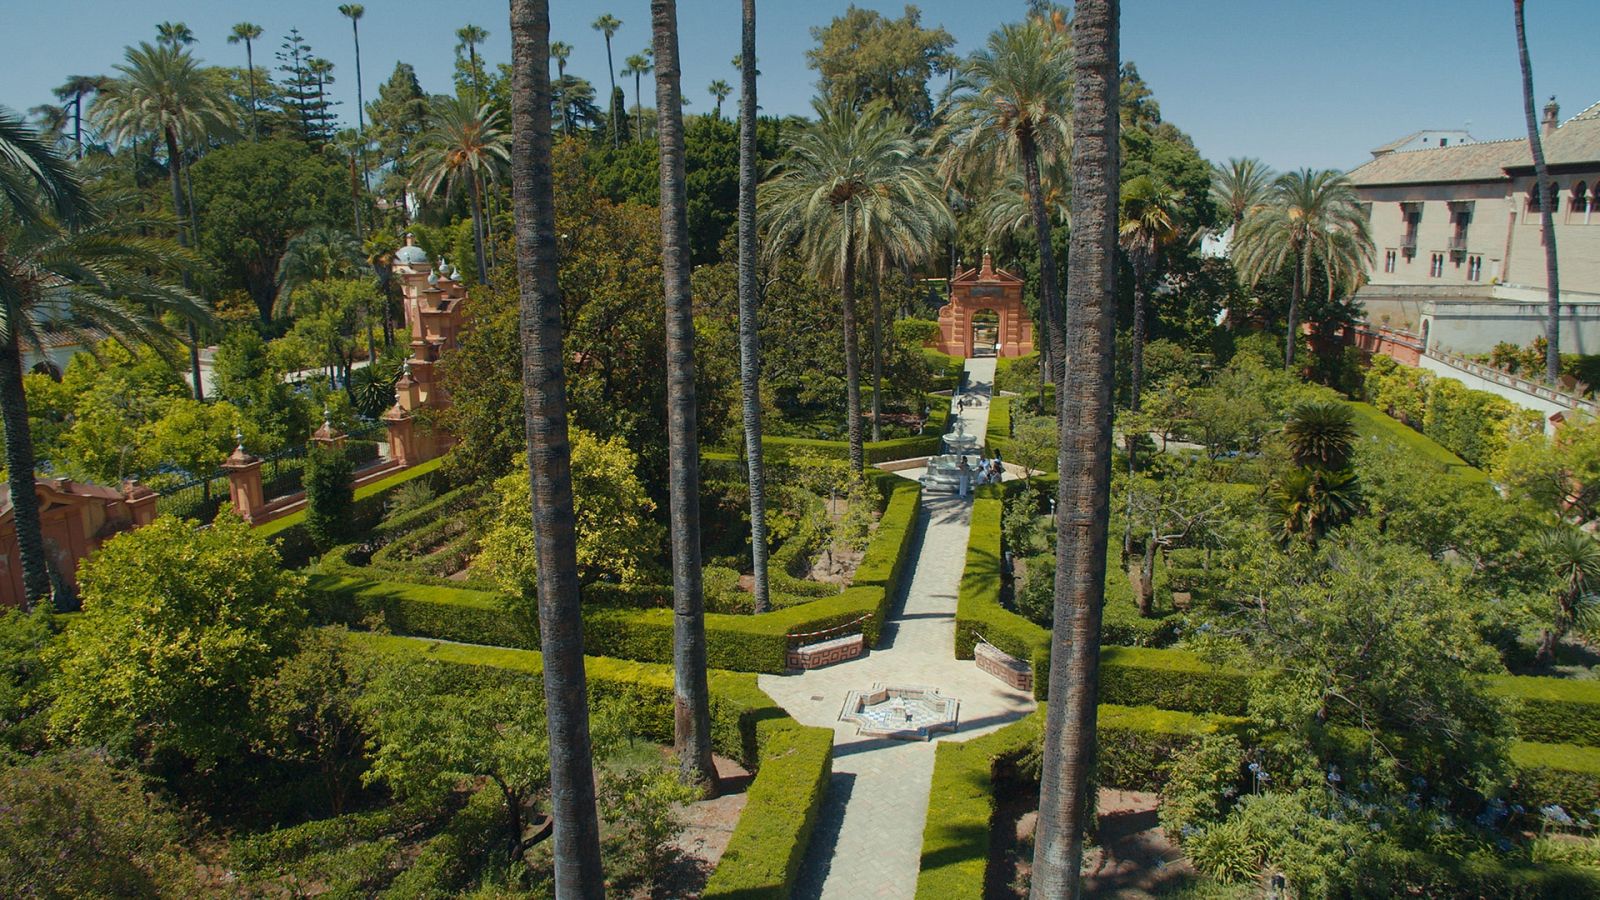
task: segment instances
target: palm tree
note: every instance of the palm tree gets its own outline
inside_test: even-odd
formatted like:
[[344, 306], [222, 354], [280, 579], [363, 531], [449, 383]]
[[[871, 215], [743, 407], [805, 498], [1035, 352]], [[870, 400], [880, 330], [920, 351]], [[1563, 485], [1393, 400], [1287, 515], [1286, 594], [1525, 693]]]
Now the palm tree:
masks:
[[196, 38], [190, 28], [184, 22], [177, 22], [165, 21], [157, 25], [157, 40], [158, 44], [177, 49], [196, 43]]
[[675, 746], [684, 780], [714, 793], [717, 784], [712, 752], [700, 543], [697, 402], [695, 387], [693, 306], [691, 292], [679, 54], [675, 0], [651, 0], [658, 118], [657, 133], [661, 156], [660, 177], [663, 270], [666, 306], [669, 472], [674, 598], [674, 702]]
[[468, 50], [474, 102], [481, 102], [482, 95], [481, 86], [478, 81], [478, 61], [476, 53], [476, 46], [486, 40], [489, 35], [487, 30], [475, 25], [469, 24], [457, 30], [456, 35], [459, 42], [457, 50], [464, 47]]
[[1074, 349], [1072, 378], [1058, 387], [1060, 478], [1057, 497], [1057, 560], [1048, 709], [1045, 728], [1038, 822], [1031, 890], [1032, 898], [1078, 897], [1084, 828], [1093, 807], [1090, 781], [1096, 749], [1099, 650], [1106, 563], [1110, 474], [1119, 168], [1119, 0], [1077, 0], [1071, 25], [1072, 133], [1071, 168], [1073, 228], [1069, 248], [1068, 340]]
[[487, 284], [486, 240], [483, 207], [484, 183], [498, 181], [501, 166], [510, 161], [510, 137], [502, 130], [499, 112], [486, 103], [481, 104], [459, 97], [443, 96], [432, 107], [430, 127], [420, 139], [415, 161], [418, 191], [430, 199], [443, 187], [450, 191], [462, 188], [469, 190], [473, 221], [478, 281]]
[[761, 437], [760, 373], [761, 369], [759, 333], [758, 240], [756, 215], [758, 152], [756, 134], [757, 100], [755, 64], [755, 0], [742, 0], [741, 56], [753, 62], [741, 68], [741, 86], [739, 132], [738, 287], [742, 411], [749, 488], [754, 606], [757, 613], [770, 610], [764, 459]]
[[294, 289], [314, 281], [354, 277], [362, 273], [367, 264], [360, 242], [350, 234], [325, 225], [316, 225], [288, 240], [277, 270], [277, 296], [274, 304], [281, 314], [285, 310]]
[[1272, 187], [1277, 174], [1257, 158], [1229, 158], [1227, 166], [1213, 164], [1211, 168], [1211, 195], [1214, 202], [1228, 215], [1232, 233], [1236, 235], [1245, 218], [1268, 203], [1272, 193]]
[[259, 140], [258, 108], [256, 89], [256, 76], [253, 64], [253, 41], [262, 35], [262, 27], [245, 21], [234, 25], [226, 41], [230, 44], [244, 43], [247, 51], [247, 68], [249, 84], [252, 139]]
[[908, 123], [879, 102], [857, 112], [850, 103], [831, 107], [815, 100], [817, 120], [799, 133], [774, 175], [762, 187], [761, 214], [769, 230], [769, 253], [796, 242], [813, 275], [840, 290], [847, 385], [847, 418], [851, 470], [860, 473], [864, 465], [855, 292], [858, 271], [885, 258], [911, 258], [936, 245], [950, 227], [950, 214], [941, 189], [911, 137]]
[[52, 148], [58, 147], [64, 139], [70, 117], [65, 108], [55, 104], [44, 104], [31, 107], [28, 111], [34, 122], [39, 135]]
[[523, 402], [537, 575], [535, 598], [538, 614], [549, 745], [550, 801], [554, 827], [555, 890], [559, 896], [583, 900], [605, 897], [589, 725], [565, 384], [561, 297], [557, 276], [558, 262], [552, 174], [551, 95], [548, 68], [549, 18], [547, 0], [512, 0], [510, 10], [512, 47], [511, 122], [514, 150], [511, 165], [521, 323]]
[[649, 47], [640, 53], [628, 56], [625, 60], [625, 68], [621, 71], [624, 77], [631, 76], [635, 78], [636, 96], [635, 112], [636, 128], [636, 140], [643, 142], [643, 129], [642, 100], [640, 94], [640, 81], [643, 75], [654, 72], [653, 52]]
[[363, 141], [360, 157], [363, 185], [370, 190], [370, 181], [366, 162], [364, 130], [364, 95], [362, 86], [361, 59], [358, 24], [364, 13], [364, 6], [360, 4], [341, 4], [338, 11], [351, 21], [355, 53], [356, 86], [358, 97], [357, 111], [358, 115], [358, 123], [357, 136]]
[[573, 51], [572, 44], [562, 41], [554, 41], [550, 43], [549, 52], [550, 57], [556, 60], [558, 71], [558, 79], [565, 77], [565, 66]]
[[103, 76], [72, 75], [60, 86], [55, 89], [54, 93], [59, 100], [72, 103], [74, 132], [75, 158], [81, 160], [83, 156], [83, 134], [82, 123], [83, 101], [85, 96], [96, 93], [102, 89], [108, 80]]
[[155, 273], [193, 266], [193, 255], [165, 239], [138, 236], [140, 232], [171, 226], [171, 221], [124, 215], [102, 218], [84, 202], [79, 187], [38, 141], [10, 133], [14, 120], [0, 112], [0, 150], [17, 153], [21, 166], [8, 157], [0, 165], [12, 176], [34, 180], [48, 197], [62, 198], [55, 206], [74, 227], [38, 213], [37, 204], [0, 207], [0, 383], [0, 420], [3, 424], [6, 461], [27, 605], [50, 595], [51, 577], [34, 486], [36, 464], [23, 385], [23, 352], [41, 348], [47, 328], [61, 329], [65, 307], [68, 333], [87, 344], [98, 331], [126, 344], [144, 343], [166, 348], [176, 342], [160, 318], [169, 312], [194, 323], [210, 324], [209, 310], [187, 290], [171, 285]]
[[1046, 331], [1046, 352], [1060, 400], [1065, 373], [1065, 346], [1056, 261], [1050, 237], [1051, 219], [1046, 205], [1041, 172], [1067, 153], [1071, 145], [1071, 52], [1067, 40], [1045, 20], [1032, 16], [1024, 23], [1004, 26], [990, 35], [985, 45], [965, 60], [951, 83], [933, 147], [942, 152], [940, 164], [948, 185], [964, 179], [979, 184], [995, 174], [1021, 170], [1040, 258], [1041, 304]]
[[35, 225], [52, 215], [61, 222], [75, 224], [83, 218], [87, 205], [82, 186], [72, 167], [51, 150], [15, 113], [0, 106], [0, 201], [13, 217], [26, 225]]
[[1139, 175], [1122, 186], [1122, 214], [1118, 240], [1132, 268], [1134, 308], [1132, 332], [1131, 377], [1131, 409], [1139, 410], [1143, 371], [1143, 353], [1147, 327], [1146, 321], [1151, 274], [1158, 265], [1163, 250], [1177, 240], [1180, 234], [1181, 208], [1179, 199], [1170, 188], [1147, 175]]
[[561, 108], [561, 125], [563, 133], [570, 132], [572, 127], [567, 90], [568, 86], [565, 70], [566, 64], [573, 50], [572, 44], [561, 41], [551, 41], [548, 55], [555, 60], [558, 68], [557, 78], [553, 86], [554, 103]]
[[[616, 92], [616, 74], [612, 54], [611, 39], [623, 23], [612, 14], [606, 13], [597, 18], [592, 24], [593, 29], [601, 32], [605, 38], [610, 86], [610, 96], [614, 96]], [[618, 136], [613, 128], [613, 147], [618, 146]]]
[[1555, 187], [1550, 180], [1535, 115], [1532, 68], [1525, 35], [1524, 14], [1524, 0], [1514, 0], [1515, 29], [1521, 70], [1523, 101], [1529, 145], [1535, 168], [1535, 190], [1539, 203], [1547, 282], [1546, 349], [1546, 380], [1553, 384], [1557, 381], [1560, 371], [1559, 275], [1556, 239], [1553, 224], [1553, 216], [1557, 200]]
[[1335, 171], [1305, 169], [1280, 176], [1275, 182], [1268, 203], [1246, 218], [1235, 237], [1231, 254], [1240, 275], [1250, 286], [1292, 264], [1291, 292], [1286, 335], [1286, 368], [1293, 368], [1297, 339], [1297, 320], [1300, 303], [1316, 267], [1320, 265], [1327, 279], [1330, 301], [1338, 290], [1352, 291], [1360, 286], [1375, 254], [1366, 216], [1347, 177]]
[[[1009, 172], [989, 192], [977, 209], [978, 218], [983, 225], [986, 239], [993, 240], [1003, 235], [1012, 235], [1033, 227], [1033, 214], [1024, 179], [1020, 172]], [[1053, 227], [1060, 225], [1070, 226], [1070, 180], [1061, 164], [1041, 172], [1041, 188], [1047, 213]]]
[[1294, 463], [1301, 467], [1335, 470], [1349, 467], [1357, 436], [1352, 409], [1347, 405], [1337, 401], [1309, 401], [1297, 405], [1291, 412], [1283, 428], [1283, 433]]
[[1592, 535], [1566, 524], [1550, 525], [1535, 536], [1533, 550], [1544, 563], [1555, 584], [1554, 598], [1555, 604], [1552, 627], [1542, 630], [1537, 657], [1545, 663], [1553, 662], [1559, 641], [1576, 625], [1593, 625], [1600, 616], [1600, 601], [1594, 593], [1595, 586], [1600, 585], [1600, 545]]
[[1331, 531], [1349, 521], [1359, 511], [1361, 500], [1359, 483], [1355, 472], [1351, 468], [1333, 469], [1311, 467], [1290, 469], [1271, 483], [1267, 490], [1268, 525], [1274, 536], [1285, 546], [1298, 539], [1314, 544]]
[[719, 78], [712, 81], [708, 87], [708, 92], [715, 98], [714, 118], [720, 119], [722, 103], [732, 92], [732, 87], [724, 80]]
[[[182, 147], [185, 143], [198, 144], [209, 136], [224, 135], [233, 130], [227, 101], [217, 86], [189, 52], [172, 40], [157, 47], [144, 43], [126, 50], [125, 62], [114, 67], [121, 75], [108, 83], [91, 108], [91, 116], [101, 119], [103, 130], [118, 140], [133, 141], [148, 134], [165, 143], [167, 166], [180, 247], [189, 245], [184, 223], [190, 207], [184, 200]], [[203, 399], [198, 332], [191, 323], [189, 337], [194, 398]], [[190, 275], [186, 269], [182, 275], [185, 289], [189, 287]]]

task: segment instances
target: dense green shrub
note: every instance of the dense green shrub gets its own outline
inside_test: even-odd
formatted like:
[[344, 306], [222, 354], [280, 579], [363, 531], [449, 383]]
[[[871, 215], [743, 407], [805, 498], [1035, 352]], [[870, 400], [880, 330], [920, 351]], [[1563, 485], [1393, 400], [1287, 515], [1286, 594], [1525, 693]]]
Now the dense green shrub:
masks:
[[340, 451], [314, 447], [307, 455], [304, 478], [306, 501], [306, 530], [313, 544], [320, 550], [326, 550], [345, 541], [351, 534], [351, 510], [354, 500], [354, 467], [350, 459]]
[[1035, 674], [1035, 695], [1041, 696], [1049, 666], [1041, 661], [1048, 656], [1049, 632], [1018, 614], [1005, 609], [1000, 604], [1000, 550], [1002, 503], [997, 499], [978, 498], [973, 503], [966, 561], [959, 587], [955, 626], [955, 650], [957, 659], [972, 659], [974, 646], [982, 639], [1009, 654], [1031, 663]]
[[1402, 365], [1387, 357], [1375, 357], [1365, 379], [1366, 394], [1372, 405], [1416, 429], [1471, 465], [1485, 468], [1504, 447], [1512, 434], [1540, 426], [1539, 414], [1519, 407], [1496, 395], [1468, 388], [1460, 381]]

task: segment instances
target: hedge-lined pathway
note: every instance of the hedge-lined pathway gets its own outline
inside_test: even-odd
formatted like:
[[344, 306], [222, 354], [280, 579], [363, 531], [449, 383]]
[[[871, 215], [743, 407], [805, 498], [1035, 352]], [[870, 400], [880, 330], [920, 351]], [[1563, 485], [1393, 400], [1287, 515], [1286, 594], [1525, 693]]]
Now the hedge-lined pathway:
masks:
[[[954, 659], [954, 621], [958, 588], [965, 560], [972, 502], [947, 494], [924, 494], [902, 592], [884, 629], [880, 648], [857, 660], [795, 675], [760, 675], [760, 686], [801, 723], [835, 729], [833, 775], [795, 892], [797, 898], [909, 898], [914, 896], [934, 761], [933, 743], [857, 736], [855, 725], [837, 721], [847, 692], [878, 683], [933, 687], [961, 702], [959, 731], [939, 739], [963, 741], [1026, 715], [1034, 706], [1032, 696], [1009, 689], [976, 668], [972, 661]], [[982, 435], [986, 426], [994, 359], [967, 360], [969, 391], [985, 399], [983, 404], [961, 413], [966, 433]]]

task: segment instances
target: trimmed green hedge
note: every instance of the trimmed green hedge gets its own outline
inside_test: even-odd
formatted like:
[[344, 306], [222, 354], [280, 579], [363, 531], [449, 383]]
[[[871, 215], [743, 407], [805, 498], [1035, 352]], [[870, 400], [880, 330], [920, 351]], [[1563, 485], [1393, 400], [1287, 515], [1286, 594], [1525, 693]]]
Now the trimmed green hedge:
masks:
[[1237, 716], [1245, 714], [1248, 695], [1247, 674], [1213, 665], [1196, 654], [1186, 650], [1107, 646], [1101, 648], [1101, 702], [1127, 706], [1148, 706], [1194, 713], [1214, 713]]
[[[888, 475], [880, 484], [888, 499], [876, 531], [858, 568], [855, 584], [839, 593], [757, 615], [706, 614], [708, 666], [733, 671], [779, 673], [785, 671], [791, 635], [822, 631], [868, 616], [861, 629], [868, 646], [875, 646], [905, 566], [919, 505], [920, 484]], [[358, 624], [373, 613], [381, 616], [391, 631], [465, 643], [533, 649], [539, 644], [531, 617], [514, 616], [495, 593], [440, 584], [439, 578], [423, 584], [375, 580], [331, 554], [311, 583], [314, 611], [322, 621]], [[669, 588], [592, 585], [585, 588], [585, 645], [591, 655], [655, 662], [671, 660], [673, 618]]]
[[[755, 675], [712, 670], [707, 674], [712, 701], [712, 737], [716, 751], [740, 760], [756, 772], [743, 812], [704, 896], [729, 898], [788, 897], [826, 792], [831, 765], [833, 731], [798, 724], [759, 689]], [[612, 698], [626, 703], [637, 715], [636, 724], [647, 738], [670, 744], [673, 731], [673, 676], [669, 666], [587, 657], [585, 663], [591, 701]], [[490, 669], [505, 677], [523, 677], [538, 681], [542, 676], [542, 655], [533, 651], [468, 646], [353, 632], [349, 639], [378, 652], [428, 658], [448, 664]]]
[[1375, 438], [1395, 445], [1404, 450], [1410, 457], [1426, 460], [1438, 466], [1446, 473], [1476, 481], [1487, 482], [1488, 477], [1483, 471], [1472, 466], [1431, 438], [1409, 427], [1371, 404], [1357, 401], [1346, 401], [1346, 405], [1352, 410], [1358, 435], [1364, 438]]
[[758, 722], [759, 776], [750, 786], [744, 811], [701, 897], [785, 900], [789, 896], [813, 832], [830, 776], [833, 735], [829, 729], [797, 727], [790, 720]]
[[993, 786], [996, 768], [1019, 757], [1039, 742], [1045, 716], [1042, 710], [990, 734], [964, 742], [941, 741], [936, 747], [928, 815], [924, 829], [916, 896], [930, 900], [983, 897], [995, 803]]
[[972, 659], [975, 645], [982, 638], [1008, 654], [1032, 663], [1036, 697], [1043, 697], [1048, 674], [1049, 632], [1021, 615], [1005, 609], [1000, 604], [1001, 500], [979, 498], [974, 500], [965, 565], [959, 586], [955, 625], [955, 654], [958, 659]]
[[1511, 758], [1516, 771], [1512, 794], [1531, 810], [1553, 803], [1559, 805], [1574, 818], [1582, 818], [1600, 806], [1600, 748], [1557, 743], [1535, 743], [1519, 741], [1512, 745]]
[[1516, 711], [1515, 716], [1519, 738], [1529, 741], [1600, 746], [1600, 682], [1544, 677], [1516, 676], [1496, 676], [1488, 679], [1492, 693], [1515, 701]]
[[1190, 713], [1143, 706], [1134, 707], [1103, 703], [1098, 708], [1098, 742], [1097, 773], [1098, 783], [1107, 787], [1140, 791], [1159, 791], [1167, 781], [1166, 764], [1175, 756], [1192, 748], [1203, 736], [1223, 732], [1242, 734], [1247, 723], [1243, 717]]

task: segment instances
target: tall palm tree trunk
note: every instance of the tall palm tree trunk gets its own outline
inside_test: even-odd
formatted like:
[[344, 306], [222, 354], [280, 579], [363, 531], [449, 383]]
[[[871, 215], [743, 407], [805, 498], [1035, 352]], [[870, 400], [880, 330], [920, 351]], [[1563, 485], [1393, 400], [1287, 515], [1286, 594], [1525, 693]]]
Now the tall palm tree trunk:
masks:
[[698, 445], [694, 355], [694, 330], [691, 289], [676, 5], [674, 0], [652, 0], [651, 6], [656, 68], [663, 269], [666, 303], [669, 471], [674, 597], [674, 690], [675, 744], [685, 780], [714, 792], [717, 780], [712, 758], [700, 546]]
[[1074, 55], [1072, 179], [1072, 232], [1069, 255], [1071, 301], [1067, 311], [1074, 365], [1070, 382], [1057, 388], [1070, 396], [1060, 404], [1057, 563], [1051, 664], [1038, 823], [1031, 892], [1033, 898], [1075, 898], [1079, 895], [1084, 826], [1093, 809], [1090, 780], [1095, 764], [1100, 630], [1104, 592], [1110, 473], [1119, 161], [1118, 126], [1118, 0], [1078, 0], [1072, 24]]
[[588, 711], [564, 374], [557, 248], [551, 165], [550, 92], [548, 73], [549, 18], [547, 0], [512, 0], [512, 128], [515, 151], [511, 161], [516, 228], [516, 251], [521, 299], [520, 323], [525, 420], [537, 567], [537, 599], [548, 732], [556, 891], [559, 896], [584, 899], [604, 897]]
[[74, 95], [74, 126], [75, 158], [81, 162], [83, 156], [82, 109], [83, 94], [81, 92]]
[[881, 291], [881, 263], [874, 266], [872, 274], [872, 315], [873, 373], [872, 423], [871, 440], [875, 442], [882, 440], [880, 419], [882, 406], [881, 397], [883, 361], [883, 333]]
[[[615, 82], [615, 69], [613, 60], [610, 34], [606, 33], [605, 38], [608, 66], [608, 72], [610, 87], [610, 93], [608, 97], [608, 103], [612, 103], [617, 90]], [[613, 122], [609, 129], [612, 134], [612, 143], [615, 150], [619, 145], [619, 134]]]
[[485, 236], [482, 194], [478, 174], [474, 171], [471, 176], [472, 200], [472, 214], [478, 283], [482, 285], [487, 285], [487, 265], [485, 251]]
[[1309, 258], [1310, 249], [1306, 247], [1295, 253], [1296, 260], [1292, 274], [1290, 303], [1288, 308], [1285, 350], [1285, 370], [1293, 370], [1297, 346], [1298, 310], [1303, 297], [1306, 269], [1309, 265]]
[[759, 250], [756, 222], [757, 160], [756, 132], [757, 98], [755, 59], [755, 0], [742, 0], [742, 22], [738, 236], [738, 277], [741, 390], [750, 502], [751, 540], [755, 612], [770, 610], [764, 460], [761, 438], [760, 371], [757, 264]]
[[[1051, 238], [1050, 220], [1044, 204], [1036, 141], [1029, 129], [1021, 132], [1020, 151], [1028, 202], [1034, 223], [1035, 236], [1039, 246], [1040, 268], [1040, 303], [1046, 328], [1046, 357], [1051, 379], [1056, 385], [1058, 414], [1064, 395], [1066, 344], [1061, 322], [1062, 312], [1060, 301], [1058, 273]], [[1045, 372], [1041, 366], [1041, 380]]]
[[258, 108], [256, 86], [256, 78], [253, 63], [253, 49], [251, 40], [246, 39], [247, 61], [251, 108], [252, 141], [258, 141], [260, 136], [258, 120]]
[[[855, 265], [853, 239], [848, 239], [844, 254], [841, 290], [843, 332], [847, 386], [847, 428], [849, 447], [849, 464], [853, 473], [860, 474], [864, 467], [864, 451], [861, 418], [860, 366], [855, 295]], [[844, 208], [847, 222], [849, 215], [848, 200]]]
[[[366, 155], [366, 144], [364, 136], [364, 93], [362, 85], [362, 72], [358, 20], [352, 17], [352, 27], [355, 57], [356, 85], [358, 96], [357, 110], [358, 114], [358, 137], [360, 141], [360, 161], [363, 187], [370, 192], [370, 175]], [[358, 239], [360, 234], [358, 224]]]
[[1559, 277], [1556, 238], [1553, 226], [1554, 200], [1535, 113], [1532, 68], [1525, 35], [1523, 0], [1514, 0], [1515, 29], [1521, 71], [1526, 128], [1535, 170], [1535, 190], [1540, 202], [1541, 236], [1544, 248], [1547, 284], [1546, 353], [1546, 380], [1554, 384], [1560, 376], [1560, 346]]
[[[186, 209], [182, 184], [182, 161], [175, 132], [168, 126], [164, 134], [169, 163], [169, 179], [174, 207], [174, 214], [178, 221], [177, 239], [180, 246], [189, 247], [189, 240], [186, 228]], [[196, 326], [190, 322], [188, 326], [189, 350], [192, 378], [192, 390], [196, 400], [202, 400], [204, 395], [199, 349], [199, 338]], [[182, 273], [182, 284], [186, 291], [192, 286], [189, 272], [186, 268]]]
[[636, 107], [635, 109], [636, 141], [642, 143], [644, 139], [643, 131], [642, 110], [641, 85], [641, 76], [635, 72], [636, 90]]
[[25, 610], [31, 609], [34, 603], [50, 595], [50, 577], [35, 486], [35, 459], [23, 381], [23, 367], [20, 349], [14, 337], [0, 346], [0, 419], [3, 423], [8, 480], [23, 576]]

